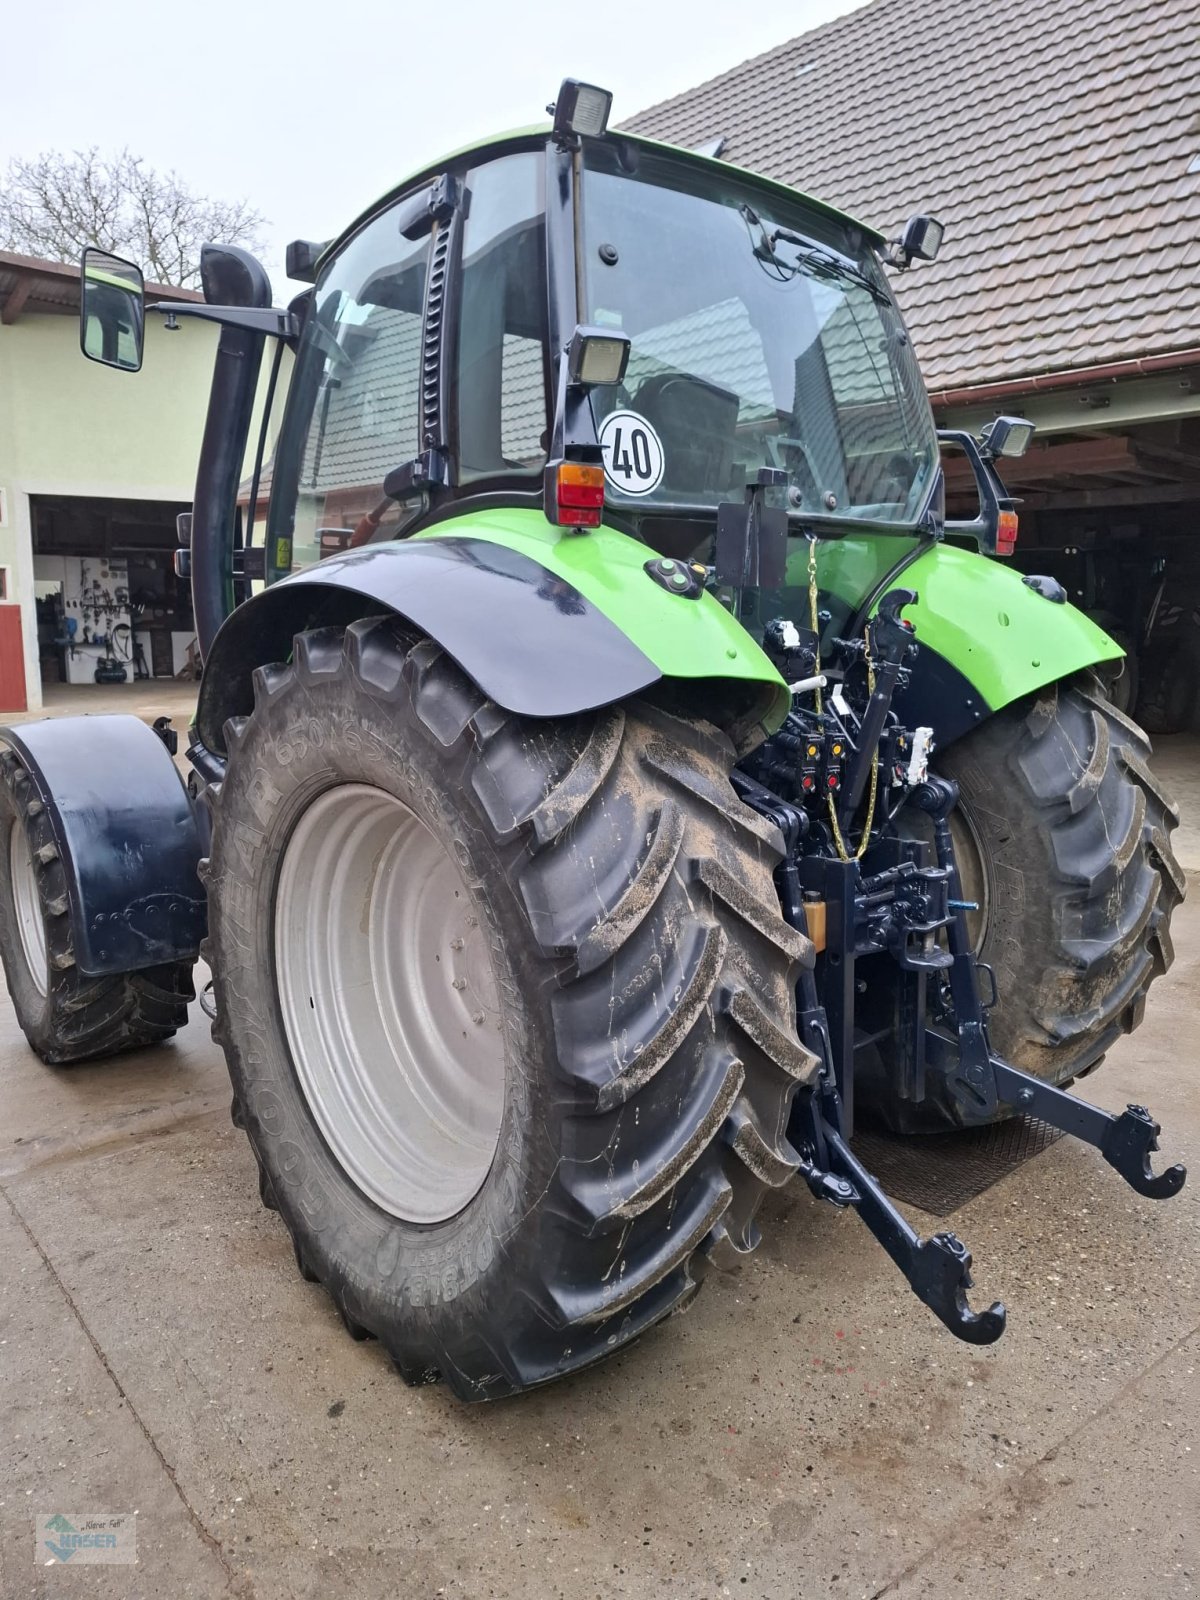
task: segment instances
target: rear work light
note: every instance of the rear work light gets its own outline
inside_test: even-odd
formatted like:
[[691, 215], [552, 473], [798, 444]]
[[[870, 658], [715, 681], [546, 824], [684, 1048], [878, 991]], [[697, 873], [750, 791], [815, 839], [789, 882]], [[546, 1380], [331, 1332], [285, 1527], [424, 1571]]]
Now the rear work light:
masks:
[[998, 517], [995, 553], [999, 556], [1009, 556], [1013, 554], [1017, 542], [1019, 521], [1017, 512], [1010, 510], [1001, 510]]
[[600, 526], [604, 501], [604, 466], [573, 462], [559, 462], [547, 472], [547, 500], [553, 502], [554, 515], [550, 519], [560, 526], [590, 528]]

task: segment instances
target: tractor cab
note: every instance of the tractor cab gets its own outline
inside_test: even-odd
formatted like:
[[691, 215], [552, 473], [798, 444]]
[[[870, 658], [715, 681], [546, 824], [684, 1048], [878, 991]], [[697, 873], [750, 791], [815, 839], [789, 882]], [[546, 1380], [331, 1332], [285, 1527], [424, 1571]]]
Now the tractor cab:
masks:
[[[895, 242], [823, 203], [717, 160], [608, 129], [605, 92], [568, 79], [560, 89], [552, 128], [506, 135], [442, 161], [390, 192], [332, 242], [289, 246], [288, 273], [312, 285], [285, 310], [271, 307], [270, 284], [258, 263], [237, 248], [206, 247], [201, 264], [206, 304], [151, 308], [218, 322], [222, 333], [183, 566], [191, 572], [202, 651], [255, 578], [273, 582], [349, 548], [421, 535], [475, 510], [541, 509], [552, 527], [582, 534], [606, 525], [669, 559], [697, 562], [727, 584], [726, 603], [756, 632], [741, 582], [748, 570], [775, 593], [763, 609], [801, 618], [809, 536], [843, 544], [824, 564], [830, 630], [852, 620], [857, 591], [949, 530], [993, 551], [1016, 521], [985, 447], [961, 437], [980, 487], [980, 516], [946, 530], [938, 437], [909, 338], [883, 268], [936, 256], [942, 226], [918, 214]], [[238, 510], [262, 359], [273, 345], [273, 362], [245, 519]], [[268, 507], [258, 505], [269, 435], [275, 438]], [[85, 353], [106, 360], [94, 320]], [[265, 548], [240, 549], [251, 543], [261, 516]], [[295, 359], [280, 385], [285, 348]]]
[[711, 545], [717, 509], [769, 471], [773, 498], [795, 524], [914, 533], [941, 519], [937, 439], [911, 346], [881, 266], [881, 236], [828, 208], [714, 161], [629, 136], [580, 137], [568, 130], [514, 137], [475, 150], [390, 196], [321, 254], [304, 307], [296, 366], [275, 464], [269, 535], [298, 562], [317, 559], [321, 530], [361, 528], [360, 541], [412, 533], [473, 503], [543, 506], [552, 523], [584, 530], [606, 519], [667, 554], [692, 555]]

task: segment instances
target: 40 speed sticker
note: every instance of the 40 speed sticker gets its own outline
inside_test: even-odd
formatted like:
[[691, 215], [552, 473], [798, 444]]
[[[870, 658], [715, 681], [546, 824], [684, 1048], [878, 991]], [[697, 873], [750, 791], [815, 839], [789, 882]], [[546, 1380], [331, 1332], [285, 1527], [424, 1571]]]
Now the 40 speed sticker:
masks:
[[644, 496], [656, 489], [662, 480], [664, 468], [664, 455], [661, 440], [648, 420], [634, 411], [618, 410], [609, 414], [602, 423], [599, 440], [602, 452], [606, 477], [616, 490], [625, 496]]

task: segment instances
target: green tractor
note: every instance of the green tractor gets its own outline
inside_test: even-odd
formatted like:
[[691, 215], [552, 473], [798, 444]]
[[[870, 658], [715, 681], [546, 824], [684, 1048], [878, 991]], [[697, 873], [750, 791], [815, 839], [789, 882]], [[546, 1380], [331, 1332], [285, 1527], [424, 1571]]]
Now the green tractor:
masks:
[[[959, 1338], [983, 1344], [1001, 1335], [1006, 1312], [968, 1306], [970, 1255], [953, 1234], [917, 1235], [853, 1152], [855, 1116], [914, 1133], [1028, 1112], [1089, 1142], [1143, 1196], [1175, 1194], [1184, 1169], [1150, 1170], [1158, 1128], [1142, 1106], [1113, 1117], [1063, 1092], [1139, 1021], [1149, 985], [1170, 963], [1169, 918], [1184, 886], [1169, 843], [1177, 812], [1148, 767], [1148, 741], [1106, 698], [1097, 670], [1121, 652], [1056, 586], [990, 559], [1012, 547], [1017, 521], [995, 463], [1028, 443], [1029, 423], [999, 417], [983, 437], [939, 436], [885, 268], [936, 254], [940, 225], [919, 215], [895, 244], [829, 206], [721, 162], [607, 129], [609, 95], [568, 79], [546, 127], [467, 149], [402, 184], [329, 244], [291, 246], [288, 272], [312, 287], [279, 310], [261, 265], [237, 248], [205, 250], [202, 303], [148, 308], [220, 327], [193, 510], [182, 522], [178, 570], [190, 576], [204, 671], [182, 784], [171, 730], [119, 716], [53, 720], [5, 729], [0, 760], [0, 943], [16, 1014], [47, 1063], [86, 1061], [166, 1039], [184, 1022], [197, 956], [211, 967], [210, 1011], [267, 1203], [290, 1231], [301, 1273], [324, 1284], [353, 1337], [377, 1336], [410, 1382], [442, 1378], [465, 1400], [511, 1394], [603, 1359], [688, 1302], [706, 1273], [752, 1251], [763, 1193], [799, 1176], [819, 1199], [856, 1209], [925, 1303]], [[266, 420], [244, 522], [237, 503], [260, 379], [287, 399], [274, 451], [264, 538], [254, 539]], [[977, 518], [946, 522], [940, 448], [966, 451], [980, 492]], [[120, 338], [92, 325], [86, 352], [115, 365], [138, 365], [141, 318], [124, 304]]]

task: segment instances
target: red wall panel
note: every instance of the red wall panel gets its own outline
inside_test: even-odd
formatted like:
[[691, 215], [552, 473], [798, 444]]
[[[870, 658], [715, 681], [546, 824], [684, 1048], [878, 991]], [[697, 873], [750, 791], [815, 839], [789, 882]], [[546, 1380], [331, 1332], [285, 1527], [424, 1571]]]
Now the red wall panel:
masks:
[[25, 673], [20, 607], [16, 604], [0, 604], [0, 712], [25, 711], [27, 707]]

